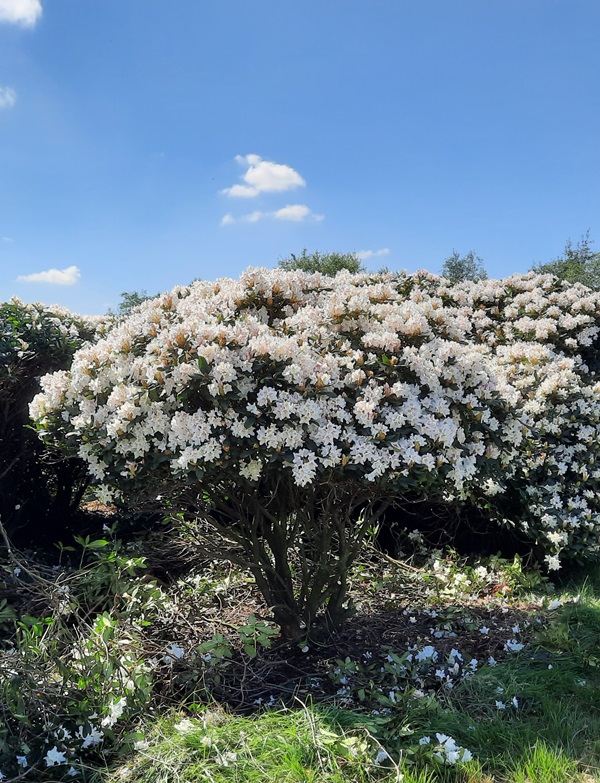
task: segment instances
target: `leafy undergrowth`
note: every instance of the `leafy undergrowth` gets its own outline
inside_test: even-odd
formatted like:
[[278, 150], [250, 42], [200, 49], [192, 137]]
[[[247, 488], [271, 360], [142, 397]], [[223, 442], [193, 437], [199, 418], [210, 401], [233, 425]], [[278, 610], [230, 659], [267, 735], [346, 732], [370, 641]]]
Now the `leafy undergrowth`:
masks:
[[[166, 543], [123, 545], [108, 527], [104, 539], [79, 539], [74, 552], [63, 550], [60, 563], [44, 564], [13, 551], [0, 586], [2, 649], [0, 656], [0, 769], [7, 779], [84, 780], [93, 783], [117, 783], [122, 780], [169, 783], [271, 780], [316, 782], [375, 781], [494, 783], [551, 783], [600, 780], [600, 587], [597, 574], [555, 588], [537, 572], [497, 558], [468, 562], [449, 552], [427, 550], [413, 532], [410, 554], [398, 561], [371, 552], [353, 572], [352, 594], [358, 611], [340, 634], [322, 632], [319, 642], [291, 645], [281, 640], [252, 581], [229, 564], [195, 560], [193, 570], [169, 569], [179, 577], [165, 580]], [[146, 567], [162, 560], [161, 582]], [[178, 542], [183, 557], [190, 542]]]

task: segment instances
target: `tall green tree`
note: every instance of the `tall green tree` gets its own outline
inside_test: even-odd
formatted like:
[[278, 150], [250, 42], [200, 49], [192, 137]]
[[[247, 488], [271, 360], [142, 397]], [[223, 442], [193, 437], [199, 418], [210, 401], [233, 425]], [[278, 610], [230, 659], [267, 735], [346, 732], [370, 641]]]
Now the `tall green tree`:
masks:
[[287, 258], [279, 261], [279, 267], [287, 271], [301, 270], [310, 273], [320, 272], [325, 275], [334, 276], [340, 271], [345, 269], [352, 273], [359, 273], [367, 271], [356, 253], [321, 253], [317, 251], [309, 253], [305, 247], [300, 255], [292, 254]]
[[538, 273], [553, 274], [561, 279], [571, 283], [579, 282], [595, 290], [600, 290], [600, 253], [592, 251], [588, 230], [574, 247], [570, 238], [566, 243], [562, 256], [545, 264], [534, 264], [532, 269]]
[[457, 252], [453, 251], [452, 255], [445, 260], [441, 271], [441, 276], [453, 283], [457, 283], [465, 281], [471, 281], [476, 282], [482, 280], [487, 279], [488, 275], [484, 265], [483, 259], [476, 255], [473, 251], [469, 251], [466, 255], [462, 256]]
[[121, 292], [121, 300], [116, 311], [109, 308], [108, 315], [120, 318], [125, 318], [131, 313], [132, 309], [148, 299], [155, 298], [158, 294], [150, 295], [144, 288], [139, 291], [125, 292]]

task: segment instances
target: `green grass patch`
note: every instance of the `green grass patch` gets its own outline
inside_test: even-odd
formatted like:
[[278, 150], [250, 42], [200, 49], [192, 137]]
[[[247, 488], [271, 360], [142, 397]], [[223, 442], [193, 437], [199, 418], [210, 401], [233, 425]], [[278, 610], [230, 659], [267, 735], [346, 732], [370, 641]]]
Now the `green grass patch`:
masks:
[[402, 781], [406, 783], [431, 783], [432, 779], [424, 770], [404, 775], [390, 760], [383, 766], [376, 764], [377, 753], [382, 749], [365, 730], [352, 732], [344, 731], [337, 721], [337, 710], [302, 709], [269, 711], [255, 716], [232, 716], [218, 709], [205, 709], [195, 718], [172, 717], [158, 720], [149, 731], [143, 747], [111, 771], [100, 778], [104, 783], [118, 783], [124, 780], [134, 780], [138, 783], [256, 783], [267, 781], [282, 783], [366, 783], [370, 781]]
[[417, 717], [417, 730], [443, 731], [471, 750], [479, 764], [479, 773], [466, 779], [475, 783], [488, 780], [515, 783], [555, 783], [600, 780], [600, 603], [597, 586], [588, 579], [582, 583], [569, 584], [557, 593], [557, 599], [565, 602], [553, 614], [550, 623], [537, 634], [532, 645], [520, 654], [493, 667], [486, 666], [472, 678], [463, 682], [447, 699], [447, 704], [427, 716], [428, 724], [423, 723], [423, 716]]

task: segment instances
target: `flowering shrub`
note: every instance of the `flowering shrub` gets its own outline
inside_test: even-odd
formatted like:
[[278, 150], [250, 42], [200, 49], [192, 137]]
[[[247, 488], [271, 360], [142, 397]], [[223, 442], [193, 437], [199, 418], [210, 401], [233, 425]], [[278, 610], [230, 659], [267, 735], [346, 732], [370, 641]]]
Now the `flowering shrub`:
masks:
[[438, 495], [448, 502], [470, 501], [490, 510], [498, 521], [522, 530], [545, 554], [548, 568], [559, 567], [559, 556], [596, 556], [599, 538], [597, 445], [600, 415], [595, 359], [600, 315], [600, 295], [549, 276], [529, 275], [453, 285], [429, 273], [372, 276], [341, 273], [334, 278], [277, 270], [250, 269], [237, 281], [198, 282], [146, 302], [102, 340], [79, 349], [70, 370], [47, 376], [30, 409], [41, 433], [85, 460], [107, 498], [161, 491], [211, 513], [212, 522], [243, 554], [236, 559], [251, 570], [286, 634], [298, 637], [324, 605], [334, 625], [345, 616], [346, 575], [366, 532], [391, 500]]
[[[495, 505], [501, 520], [520, 527], [544, 552], [548, 569], [559, 568], [561, 556], [581, 559], [598, 556], [600, 536], [599, 489], [600, 471], [597, 464], [597, 448], [600, 441], [600, 391], [598, 337], [600, 322], [600, 295], [579, 284], [571, 286], [550, 275], [531, 274], [459, 287], [455, 297], [466, 304], [472, 314], [474, 336], [482, 345], [511, 389], [508, 399], [526, 429], [517, 457], [500, 482], [488, 482], [483, 489]], [[512, 519], [506, 519], [507, 501], [512, 503]]]
[[85, 467], [81, 461], [59, 459], [57, 454], [44, 449], [38, 438], [25, 427], [29, 424], [28, 405], [39, 388], [38, 380], [41, 375], [70, 365], [74, 353], [85, 341], [93, 338], [103, 319], [76, 316], [63, 308], [34, 304], [25, 304], [16, 298], [0, 304], [0, 517], [11, 534], [21, 529], [29, 542], [55, 521], [62, 524], [77, 504], [82, 490], [88, 482]]
[[526, 535], [544, 556], [548, 569], [558, 569], [561, 558], [596, 558], [599, 552], [600, 528], [597, 452], [600, 435], [600, 390], [598, 337], [600, 324], [600, 295], [580, 284], [571, 285], [551, 275], [517, 275], [501, 280], [486, 280], [453, 285], [428, 273], [418, 273], [407, 279], [406, 294], [440, 298], [446, 307], [457, 307], [465, 316], [464, 339], [472, 344], [494, 369], [503, 399], [522, 428], [513, 455], [501, 474], [483, 480], [471, 500], [488, 511], [498, 521]]
[[345, 614], [346, 576], [366, 532], [393, 497], [439, 494], [454, 498], [470, 497], [476, 485], [507, 471], [524, 436], [524, 428], [507, 403], [516, 393], [499, 373], [489, 351], [465, 337], [473, 328], [468, 306], [444, 302], [440, 278], [340, 274], [336, 277], [251, 269], [237, 281], [198, 282], [146, 302], [101, 340], [77, 351], [71, 369], [46, 376], [30, 410], [41, 432], [85, 460], [107, 497], [139, 497], [142, 492], [162, 492], [213, 511], [212, 522], [243, 553], [238, 559], [251, 570], [286, 635], [297, 637], [312, 624], [318, 609], [325, 606], [331, 623], [339, 623]]

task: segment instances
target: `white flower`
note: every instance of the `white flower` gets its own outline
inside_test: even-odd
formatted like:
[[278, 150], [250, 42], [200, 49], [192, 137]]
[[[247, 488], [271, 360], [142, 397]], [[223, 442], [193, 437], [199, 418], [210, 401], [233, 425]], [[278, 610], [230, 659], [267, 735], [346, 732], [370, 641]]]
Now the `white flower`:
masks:
[[374, 763], [377, 765], [379, 765], [391, 758], [390, 757], [389, 754], [383, 749], [379, 749], [379, 750], [375, 758]]
[[74, 777], [79, 775], [80, 773], [75, 767], [71, 766], [67, 772], [67, 773], [70, 777]]
[[495, 704], [496, 708], [499, 710], [504, 710], [506, 709], [506, 705], [504, 702], [497, 700], [496, 699]]
[[27, 759], [26, 755], [17, 755], [16, 758], [17, 764], [22, 767], [25, 768], [29, 765]]
[[485, 626], [482, 626], [479, 630], [480, 633], [484, 635], [488, 635], [490, 630], [489, 627]]
[[108, 715], [102, 719], [101, 724], [103, 726], [113, 726], [122, 715], [127, 704], [127, 698], [123, 697], [110, 706], [110, 710]]
[[173, 643], [166, 648], [167, 655], [162, 658], [163, 662], [172, 664], [176, 659], [180, 659], [184, 657], [185, 653], [183, 649], [177, 643]]
[[65, 752], [59, 751], [55, 745], [52, 749], [48, 750], [44, 758], [48, 767], [50, 767], [61, 764], [66, 762], [66, 756]]
[[557, 599], [553, 599], [549, 602], [548, 606], [548, 610], [553, 611], [557, 609], [562, 605], [560, 600]]
[[78, 728], [78, 736], [83, 740], [82, 747], [84, 749], [97, 746], [101, 743], [104, 736], [103, 732], [92, 725], [90, 725], [90, 729], [84, 737], [82, 725]]
[[519, 703], [517, 697], [513, 697], [512, 699], [512, 703], [516, 710], [520, 709], [519, 708]]
[[229, 767], [231, 763], [235, 762], [237, 759], [237, 753], [230, 751], [226, 751], [222, 753], [217, 752], [215, 759], [216, 763], [221, 766], [225, 767]]
[[524, 644], [518, 642], [514, 639], [507, 641], [504, 646], [505, 650], [513, 652], [519, 652], [524, 648]]
[[427, 660], [437, 660], [438, 654], [434, 647], [430, 645], [427, 645], [421, 650], [417, 653], [415, 657], [417, 661], [421, 662]]
[[493, 656], [490, 656], [488, 659], [488, 665], [492, 666], [496, 666], [497, 664], [497, 662]]
[[[56, 731], [55, 734], [56, 739], [60, 740], [64, 743], [65, 741], [72, 738], [72, 734], [67, 728], [62, 725], [60, 725]], [[72, 654], [75, 659], [79, 658], [78, 652], [73, 649]]]
[[182, 733], [186, 733], [193, 730], [195, 728], [195, 724], [191, 720], [187, 719], [183, 719], [173, 727], [179, 732]]
[[419, 740], [419, 744], [421, 745], [430, 744], [431, 740], [432, 739], [428, 736], [424, 736]]

